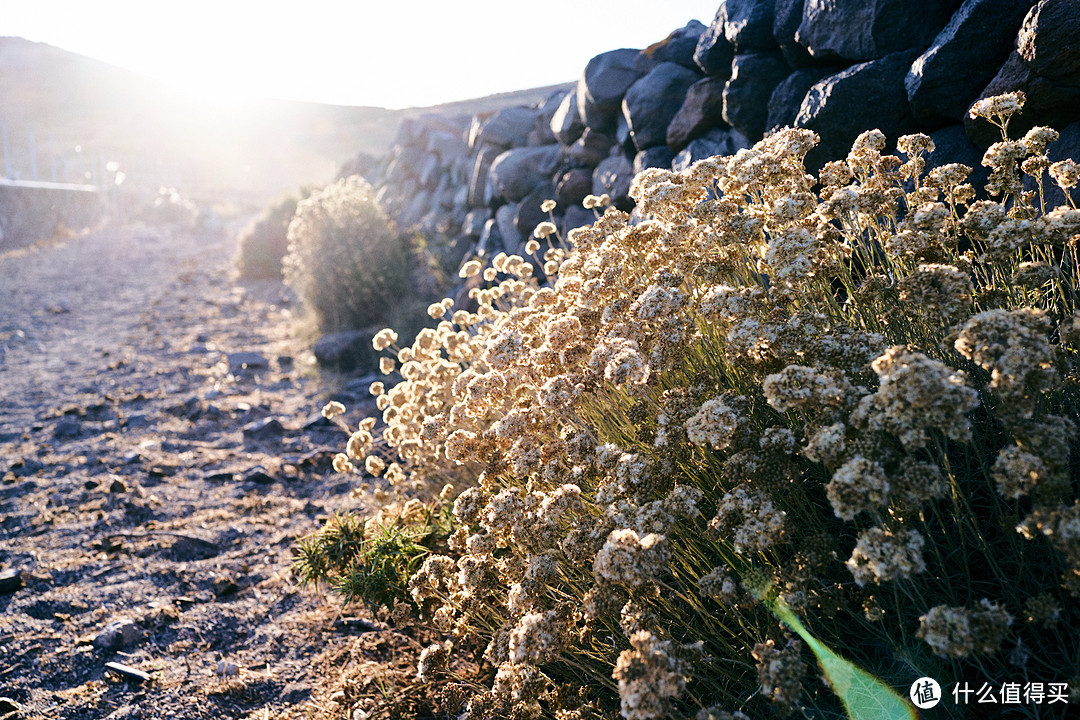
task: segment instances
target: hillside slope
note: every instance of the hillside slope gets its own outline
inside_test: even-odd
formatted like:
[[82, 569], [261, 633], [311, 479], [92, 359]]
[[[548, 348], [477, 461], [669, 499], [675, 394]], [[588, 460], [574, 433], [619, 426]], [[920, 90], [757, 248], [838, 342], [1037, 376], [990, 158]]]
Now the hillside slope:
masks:
[[428, 112], [463, 114], [534, 101], [547, 95], [548, 88], [508, 93], [434, 107], [403, 110], [271, 100], [217, 104], [196, 100], [150, 78], [51, 46], [14, 37], [0, 37], [0, 121], [5, 137], [3, 174], [14, 178], [96, 183], [113, 180], [113, 167], [123, 172], [131, 187], [154, 190], [161, 186], [176, 187], [190, 195], [258, 202], [299, 185], [331, 180], [342, 162], [358, 153], [385, 154], [401, 118]]

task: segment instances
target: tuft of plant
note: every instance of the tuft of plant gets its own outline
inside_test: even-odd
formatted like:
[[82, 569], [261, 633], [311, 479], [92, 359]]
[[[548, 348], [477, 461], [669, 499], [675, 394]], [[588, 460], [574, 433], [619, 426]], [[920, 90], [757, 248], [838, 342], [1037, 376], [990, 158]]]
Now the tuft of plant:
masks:
[[408, 276], [410, 263], [409, 249], [374, 198], [372, 186], [358, 176], [351, 176], [326, 187], [298, 204], [288, 230], [289, 250], [283, 262], [285, 280], [297, 293], [313, 316], [320, 332], [325, 333], [376, 326], [397, 320], [393, 310], [409, 292]]
[[282, 274], [282, 261], [288, 250], [288, 229], [300, 201], [309, 197], [315, 189], [304, 187], [296, 193], [283, 196], [267, 205], [258, 217], [251, 221], [241, 232], [238, 239], [238, 250], [234, 261], [242, 279], [280, 279]]
[[[469, 312], [446, 300], [428, 309], [439, 323], [402, 348], [389, 328], [375, 337], [385, 373], [400, 372], [401, 383], [371, 386], [386, 427], [373, 438], [374, 418], [352, 435], [335, 469], [383, 476], [387, 507], [438, 495], [453, 517], [445, 549], [426, 555], [408, 583], [410, 598], [445, 641], [427, 659], [482, 658], [472, 674], [423, 672], [426, 682], [470, 689], [469, 718], [672, 718], [862, 717], [886, 686], [904, 696], [918, 678], [936, 678], [942, 687], [1042, 693], [1017, 712], [1065, 718], [1080, 679], [1080, 445], [1080, 257], [1080, 211], [1069, 194], [1080, 180], [1080, 165], [1048, 161], [1044, 151], [1058, 133], [1041, 127], [1010, 140], [1007, 119], [1024, 101], [1015, 93], [972, 106], [1002, 129], [1002, 140], [986, 152], [989, 200], [977, 200], [963, 164], [924, 170], [934, 142], [922, 134], [898, 138], [902, 158], [882, 153], [887, 139], [877, 130], [861, 134], [846, 157], [827, 164], [815, 178], [802, 162], [818, 138], [808, 130], [786, 129], [731, 157], [706, 158], [682, 172], [646, 169], [630, 187], [640, 219], [609, 207], [593, 226], [570, 233], [571, 252], [549, 246], [542, 256], [550, 287], [536, 284], [530, 261], [513, 255], [466, 263], [462, 275], [483, 275]], [[1067, 207], [1045, 207], [1046, 176], [1070, 197]], [[543, 223], [527, 251], [536, 259], [555, 228]], [[937, 712], [959, 717], [973, 710], [946, 697]], [[837, 694], [810, 671], [816, 658]]]
[[440, 537], [445, 539], [446, 517], [440, 518], [417, 502], [406, 506], [394, 517], [388, 517], [385, 513], [374, 522], [355, 514], [335, 513], [320, 530], [300, 539], [295, 547], [293, 567], [303, 584], [324, 584], [342, 599], [344, 605], [358, 600], [373, 610], [409, 602], [408, 581], [436, 545]]

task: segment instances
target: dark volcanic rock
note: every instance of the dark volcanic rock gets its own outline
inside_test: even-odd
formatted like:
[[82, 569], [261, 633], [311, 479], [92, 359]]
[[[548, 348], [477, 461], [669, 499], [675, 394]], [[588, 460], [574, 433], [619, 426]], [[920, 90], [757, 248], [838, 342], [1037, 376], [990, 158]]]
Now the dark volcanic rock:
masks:
[[959, 4], [958, 0], [834, 0], [827, 2], [807, 0], [803, 8], [802, 20], [796, 34], [797, 41], [808, 49], [813, 57], [838, 56], [849, 60], [862, 61], [882, 58], [886, 55], [915, 48], [924, 50], [948, 21], [953, 11]]
[[468, 204], [475, 207], [488, 204], [487, 192], [491, 165], [496, 157], [502, 152], [500, 148], [491, 146], [481, 147], [477, 153], [472, 168], [468, 193]]
[[596, 168], [593, 174], [593, 195], [608, 194], [613, 204], [617, 205], [628, 197], [629, 187], [634, 175], [631, 162], [622, 154], [609, 157], [600, 163]]
[[568, 90], [551, 118], [550, 127], [557, 141], [562, 145], [569, 145], [579, 138], [584, 130], [585, 126], [578, 108], [576, 90]]
[[102, 650], [109, 650], [127, 647], [139, 642], [143, 637], [143, 633], [141, 629], [133, 620], [125, 618], [111, 622], [94, 637], [92, 642], [95, 647]]
[[611, 149], [616, 142], [614, 137], [598, 131], [589, 126], [578, 139], [566, 151], [566, 158], [574, 166], [594, 167], [610, 154]]
[[[1027, 13], [1017, 38], [1017, 47], [980, 95], [979, 99], [1019, 89], [1026, 94], [1027, 100], [1021, 113], [1011, 118], [1009, 128], [1013, 136], [1025, 132], [1036, 124], [1060, 128], [1080, 119], [1080, 52], [1076, 40], [1080, 35], [1080, 5], [1072, 0], [1042, 0]], [[999, 139], [995, 128], [983, 120], [966, 117], [964, 121], [970, 136], [977, 144], [985, 146]]]
[[514, 147], [526, 144], [529, 134], [533, 127], [537, 114], [535, 109], [524, 107], [512, 107], [499, 110], [485, 118], [478, 118], [474, 123], [470, 131], [469, 146], [474, 149], [483, 145], [492, 145], [504, 148]]
[[690, 87], [698, 80], [699, 74], [674, 63], [666, 62], [659, 64], [632, 85], [626, 92], [623, 100], [622, 109], [636, 151], [665, 143], [668, 126], [682, 104]]
[[644, 51], [657, 63], [669, 62], [677, 64], [697, 72], [698, 68], [694, 60], [695, 51], [701, 37], [706, 32], [706, 26], [697, 20], [692, 20], [686, 25], [672, 32], [663, 40], [651, 46]]
[[773, 19], [773, 36], [785, 59], [792, 68], [799, 68], [814, 64], [815, 60], [806, 48], [796, 41], [796, 34], [802, 20], [804, 0], [774, 0]]
[[593, 211], [584, 209], [581, 205], [567, 207], [562, 226], [562, 234], [564, 238], [568, 237], [569, 232], [576, 228], [590, 226], [595, 222], [596, 217]]
[[552, 128], [552, 121], [564, 97], [568, 93], [562, 92], [554, 92], [543, 101], [537, 105], [533, 128], [529, 135], [528, 144], [534, 146], [551, 144], [559, 141]]
[[504, 247], [503, 239], [496, 219], [493, 217], [486, 222], [483, 230], [475, 248], [477, 253], [482, 256], [491, 256], [503, 251]]
[[[903, 81], [917, 50], [893, 54], [881, 59], [859, 64], [821, 80], [808, 91], [796, 120], [795, 126], [809, 128], [821, 136], [821, 143], [807, 155], [807, 166], [813, 173], [825, 162], [846, 157], [855, 138], [867, 129], [880, 129], [893, 144], [900, 135], [916, 132], [917, 126], [908, 106]], [[884, 113], [881, 108], [890, 108]]]
[[265, 418], [249, 423], [241, 428], [242, 434], [245, 441], [254, 442], [271, 442], [279, 440], [284, 436], [285, 430], [280, 421], [275, 418]]
[[722, 7], [725, 15], [724, 31], [727, 39], [735, 48], [736, 53], [742, 53], [775, 49], [778, 45], [773, 34], [774, 8], [774, 0], [727, 0]]
[[660, 168], [669, 169], [676, 154], [669, 147], [665, 146], [658, 146], [644, 150], [637, 153], [634, 159], [633, 166], [633, 173], [635, 176], [643, 170], [649, 168]]
[[1017, 51], [1035, 74], [1068, 86], [1080, 86], [1080, 4], [1073, 0], [1041, 0], [1024, 19], [1023, 24], [1017, 38]]
[[914, 115], [922, 124], [931, 125], [959, 121], [1008, 56], [1030, 2], [1026, 0], [966, 0], [931, 45], [913, 64], [905, 79], [905, 88]]
[[370, 331], [358, 330], [333, 333], [321, 336], [313, 345], [313, 353], [320, 366], [344, 372], [350, 372], [358, 369], [365, 370], [378, 368], [378, 356], [372, 345], [374, 334]]
[[542, 203], [549, 199], [554, 199], [555, 195], [554, 187], [548, 184], [537, 188], [519, 203], [513, 221], [515, 227], [522, 237], [529, 239], [538, 224], [548, 220], [548, 213], [541, 210]]
[[840, 70], [816, 67], [797, 69], [777, 86], [770, 97], [768, 104], [768, 116], [766, 124], [766, 132], [770, 132], [780, 128], [793, 126], [800, 110], [804, 98], [811, 87], [823, 78]]
[[266, 357], [257, 352], [245, 351], [228, 353], [228, 360], [229, 372], [234, 374], [246, 370], [261, 370], [269, 368], [269, 362]]
[[577, 86], [577, 102], [582, 121], [588, 127], [607, 132], [614, 131], [616, 116], [620, 113], [622, 99], [627, 89], [639, 78], [647, 72], [647, 68], [642, 68], [638, 60], [641, 51], [631, 49], [619, 49], [599, 54], [589, 61]]
[[515, 221], [518, 211], [519, 203], [508, 203], [498, 208], [495, 213], [495, 218], [503, 244], [501, 249], [509, 254], [513, 252], [522, 239], [522, 233], [518, 228]]
[[64, 418], [60, 420], [54, 425], [53, 432], [53, 436], [58, 439], [69, 439], [79, 437], [82, 432], [82, 426], [79, 421]]
[[535, 147], [516, 147], [506, 151], [495, 158], [490, 170], [489, 179], [494, 197], [503, 199], [510, 202], [518, 202], [536, 187], [550, 180], [560, 160], [560, 150], [557, 144]]
[[731, 43], [726, 40], [724, 27], [725, 17], [724, 7], [722, 4], [711, 25], [704, 31], [700, 37], [694, 53], [694, 62], [706, 75], [725, 78], [730, 75], [734, 49]]
[[576, 206], [580, 207], [584, 198], [592, 191], [592, 172], [586, 168], [574, 168], [562, 174], [556, 184], [555, 191], [555, 198], [559, 207], [565, 211], [569, 208]]
[[667, 127], [666, 143], [675, 153], [681, 150], [692, 140], [715, 128], [727, 129], [728, 125], [723, 119], [723, 93], [726, 81], [720, 78], [710, 77], [701, 80], [691, 85], [681, 106]]
[[450, 163], [467, 154], [468, 148], [460, 133], [455, 133], [444, 131], [433, 131], [428, 136], [426, 149], [428, 153], [434, 153], [445, 163]]
[[788, 76], [790, 69], [778, 51], [736, 55], [732, 67], [732, 74], [725, 87], [723, 95], [723, 118], [728, 124], [753, 141], [760, 140], [765, 130], [768, 117], [768, 102], [775, 88]]
[[493, 216], [492, 209], [485, 207], [471, 209], [466, 215], [462, 225], [462, 232], [467, 235], [475, 237], [479, 237], [483, 230], [484, 224]]
[[256, 466], [244, 472], [242, 478], [244, 482], [248, 482], [263, 485], [274, 484], [275, 478], [262, 466]]
[[0, 595], [14, 593], [23, 587], [24, 583], [21, 572], [17, 570], [6, 570], [0, 573]]

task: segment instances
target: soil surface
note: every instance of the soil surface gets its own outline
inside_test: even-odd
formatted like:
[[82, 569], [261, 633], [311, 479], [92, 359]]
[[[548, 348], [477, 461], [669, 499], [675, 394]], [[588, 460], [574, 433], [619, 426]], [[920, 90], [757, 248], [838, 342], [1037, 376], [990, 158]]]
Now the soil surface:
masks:
[[[0, 254], [0, 697], [0, 717], [86, 719], [155, 718], [368, 718], [370, 687], [407, 682], [417, 641], [355, 612], [300, 586], [290, 570], [294, 540], [316, 529], [328, 514], [354, 504], [351, 481], [329, 468], [346, 437], [318, 413], [329, 398], [346, 402], [351, 425], [364, 416], [366, 383], [355, 382], [333, 393], [316, 372], [305, 344], [294, 337], [293, 307], [281, 284], [241, 285], [231, 269], [232, 236], [174, 227], [126, 227]], [[150, 676], [147, 680], [106, 664], [118, 663]]]

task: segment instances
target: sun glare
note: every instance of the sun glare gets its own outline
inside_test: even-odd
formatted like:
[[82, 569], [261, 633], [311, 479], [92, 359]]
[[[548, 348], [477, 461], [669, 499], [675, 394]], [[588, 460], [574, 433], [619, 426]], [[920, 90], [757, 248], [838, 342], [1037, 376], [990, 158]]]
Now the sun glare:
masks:
[[[17, 35], [79, 53], [162, 80], [185, 95], [216, 104], [240, 104], [252, 98], [277, 98], [345, 105], [371, 105], [395, 108], [428, 105], [574, 80], [592, 54], [620, 47], [644, 47], [693, 18], [711, 22], [717, 0], [681, 0], [658, 4], [645, 0], [627, 0], [616, 14], [600, 2], [549, 0], [538, 17], [536, 7], [509, 3], [479, 2], [464, 7], [439, 0], [415, 0], [405, 3], [348, 3], [337, 0], [310, 0], [302, 5], [258, 2], [189, 0], [164, 12], [161, 4], [118, 0], [90, 3], [67, 0], [39, 0], [4, 8], [0, 35]], [[607, 17], [603, 23], [563, 22], [560, 18]], [[535, 50], [520, 43], [524, 34], [539, 40]]]

